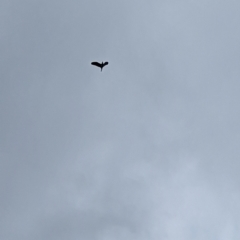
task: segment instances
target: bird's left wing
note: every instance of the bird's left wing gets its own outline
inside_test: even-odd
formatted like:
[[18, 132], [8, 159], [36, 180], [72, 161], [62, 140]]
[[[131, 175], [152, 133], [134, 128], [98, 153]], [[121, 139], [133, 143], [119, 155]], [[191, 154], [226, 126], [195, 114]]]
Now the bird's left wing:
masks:
[[101, 67], [101, 64], [97, 62], [93, 62], [90, 64], [97, 66], [97, 67]]

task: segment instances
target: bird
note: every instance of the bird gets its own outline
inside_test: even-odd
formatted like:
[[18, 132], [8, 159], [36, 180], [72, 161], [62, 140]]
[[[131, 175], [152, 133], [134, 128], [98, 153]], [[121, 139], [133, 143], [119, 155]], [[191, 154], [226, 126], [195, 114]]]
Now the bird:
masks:
[[103, 62], [105, 63], [101, 62], [103, 63], [93, 62], [91, 64], [101, 68], [101, 72], [102, 70], [102, 68], [107, 65], [108, 65], [108, 62]]

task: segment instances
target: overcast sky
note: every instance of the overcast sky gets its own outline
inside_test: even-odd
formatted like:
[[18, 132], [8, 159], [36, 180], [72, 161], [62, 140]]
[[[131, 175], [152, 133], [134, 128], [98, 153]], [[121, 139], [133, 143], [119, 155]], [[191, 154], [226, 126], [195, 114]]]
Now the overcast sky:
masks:
[[[0, 202], [0, 239], [5, 240], [188, 240], [240, 240], [240, 110], [239, 106], [240, 72], [240, 2], [235, 0], [124, 0], [120, 1], [104, 0], [0, 0]], [[91, 61], [108, 61], [109, 65], [102, 70], [91, 65]]]

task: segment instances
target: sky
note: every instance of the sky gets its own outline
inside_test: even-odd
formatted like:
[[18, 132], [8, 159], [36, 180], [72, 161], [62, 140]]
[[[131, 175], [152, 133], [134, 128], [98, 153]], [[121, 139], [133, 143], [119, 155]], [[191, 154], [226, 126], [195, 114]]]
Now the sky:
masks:
[[[204, 0], [200, 1], [184, 0], [124, 0], [120, 1], [74, 0], [1, 0], [0, 5], [0, 194], [0, 239], [11, 240], [133, 240], [233, 240], [240, 239], [240, 147], [240, 110], [239, 106], [240, 72], [240, 13], [240, 2], [235, 0]], [[108, 61], [109, 65], [102, 70], [91, 65], [91, 61]]]

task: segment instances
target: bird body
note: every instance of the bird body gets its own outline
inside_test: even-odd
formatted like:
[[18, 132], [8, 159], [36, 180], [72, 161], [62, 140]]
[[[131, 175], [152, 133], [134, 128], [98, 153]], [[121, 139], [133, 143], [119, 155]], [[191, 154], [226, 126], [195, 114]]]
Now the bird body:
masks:
[[104, 62], [101, 63], [95, 62], [90, 63], [93, 65], [101, 68], [101, 72], [102, 70], [102, 68], [107, 65], [108, 65], [108, 62], [102, 63]]

